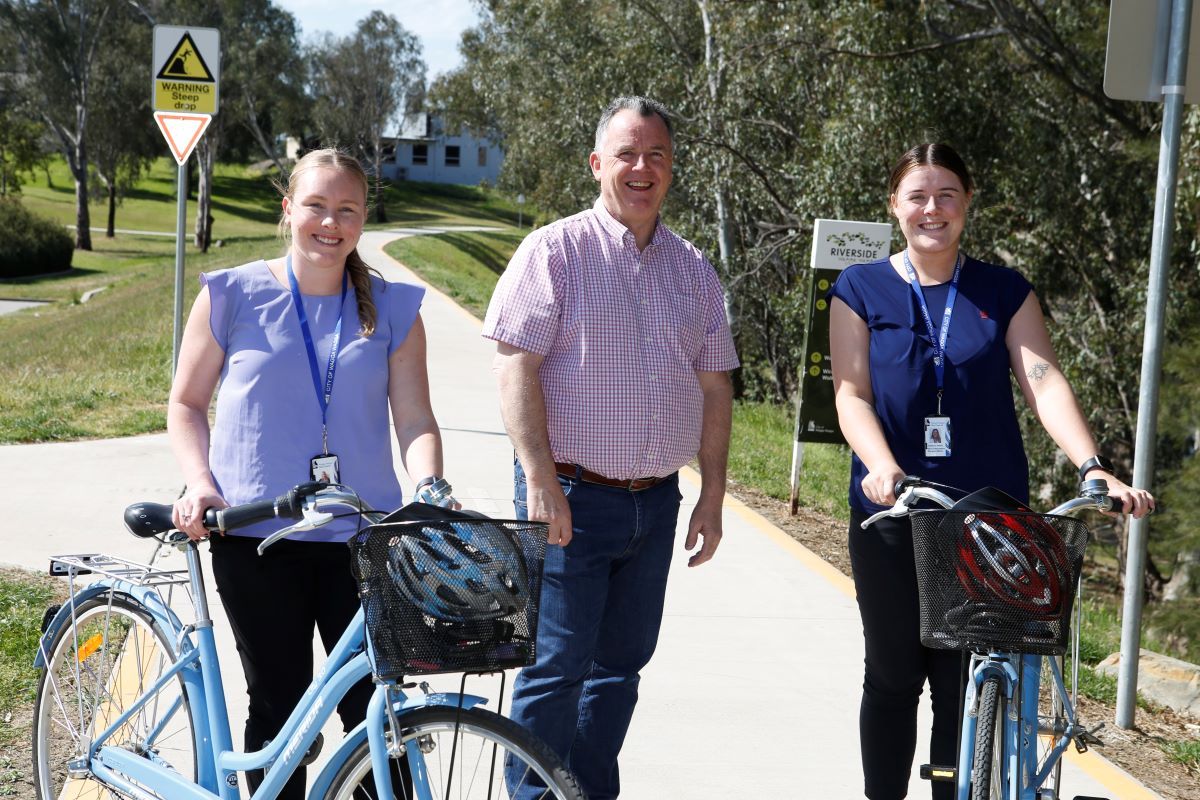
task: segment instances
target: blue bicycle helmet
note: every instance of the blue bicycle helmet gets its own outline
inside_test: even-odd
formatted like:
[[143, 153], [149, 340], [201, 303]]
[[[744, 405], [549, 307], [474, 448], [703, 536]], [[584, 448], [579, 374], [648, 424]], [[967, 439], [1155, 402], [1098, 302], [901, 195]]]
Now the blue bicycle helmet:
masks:
[[453, 622], [465, 622], [495, 619], [520, 612], [528, 603], [529, 582], [525, 559], [514, 541], [502, 527], [488, 522], [441, 522], [416, 526], [388, 540], [388, 569], [397, 587], [423, 613], [438, 620]]

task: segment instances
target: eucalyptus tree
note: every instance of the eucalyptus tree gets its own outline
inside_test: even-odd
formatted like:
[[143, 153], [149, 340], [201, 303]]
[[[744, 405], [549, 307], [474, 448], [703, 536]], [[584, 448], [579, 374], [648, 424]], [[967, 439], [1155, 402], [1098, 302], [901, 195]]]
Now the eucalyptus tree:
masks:
[[126, 6], [116, 6], [94, 66], [93, 87], [89, 100], [88, 150], [94, 175], [103, 187], [107, 205], [106, 236], [111, 239], [115, 234], [116, 209], [122, 197], [140, 178], [163, 149], [163, 141], [154, 124], [145, 69], [130, 69], [129, 53], [151, 53], [151, 30]]
[[315, 99], [313, 114], [316, 126], [325, 142], [353, 148], [373, 168], [375, 221], [384, 223], [387, 219], [383, 195], [382, 168], [388, 132], [398, 129], [400, 115], [418, 110], [423, 99], [426, 69], [419, 40], [392, 16], [380, 11], [373, 11], [358, 23], [352, 35], [342, 38], [327, 35], [312, 51], [311, 91]]
[[23, 77], [23, 89], [33, 101], [40, 117], [56, 138], [68, 165], [75, 183], [76, 228], [75, 245], [77, 249], [91, 250], [88, 178], [89, 166], [87, 144], [89, 102], [92, 89], [92, 69], [108, 18], [116, 0], [0, 0], [0, 20], [15, 35], [21, 46], [21, 58], [18, 68]]

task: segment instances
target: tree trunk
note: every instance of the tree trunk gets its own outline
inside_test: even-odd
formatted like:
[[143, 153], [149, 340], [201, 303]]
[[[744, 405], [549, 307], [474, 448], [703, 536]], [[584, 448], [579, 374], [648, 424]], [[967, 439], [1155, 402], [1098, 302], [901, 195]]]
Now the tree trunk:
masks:
[[376, 138], [374, 149], [373, 159], [374, 169], [374, 190], [375, 222], [384, 224], [388, 221], [384, 202], [382, 169], [382, 142]]
[[113, 180], [107, 181], [108, 217], [107, 215], [106, 237], [111, 239], [115, 237], [115, 216], [116, 198], [115, 175]]
[[75, 163], [71, 165], [76, 188], [75, 196], [76, 200], [76, 236], [75, 245], [76, 249], [90, 251], [92, 247], [90, 232], [90, 216], [87, 177], [87, 161], [86, 144], [81, 132], [75, 144]]
[[198, 169], [197, 208], [194, 231], [194, 245], [202, 252], [206, 252], [211, 244], [213, 219], [211, 215], [212, 176], [215, 148], [210, 141], [202, 139], [195, 151]]

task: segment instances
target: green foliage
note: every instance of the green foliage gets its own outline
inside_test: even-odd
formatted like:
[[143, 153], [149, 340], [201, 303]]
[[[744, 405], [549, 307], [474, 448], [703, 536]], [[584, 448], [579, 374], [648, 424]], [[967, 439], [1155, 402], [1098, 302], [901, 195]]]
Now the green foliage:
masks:
[[70, 268], [73, 252], [73, 244], [70, 237], [62, 227], [47, 219], [34, 215], [16, 200], [11, 198], [0, 200], [0, 229], [4, 234], [0, 239], [0, 279], [16, 278], [63, 271]]
[[1171, 760], [1183, 764], [1195, 775], [1200, 776], [1200, 741], [1194, 740], [1190, 741], [1164, 742], [1161, 747]]
[[[48, 578], [12, 569], [2, 569], [0, 573], [0, 719], [15, 707], [31, 704], [34, 698], [36, 675], [32, 662], [37, 649], [43, 615], [48, 606], [63, 596], [62, 585]], [[0, 745], [10, 744], [11, 726], [1, 725], [0, 730]]]

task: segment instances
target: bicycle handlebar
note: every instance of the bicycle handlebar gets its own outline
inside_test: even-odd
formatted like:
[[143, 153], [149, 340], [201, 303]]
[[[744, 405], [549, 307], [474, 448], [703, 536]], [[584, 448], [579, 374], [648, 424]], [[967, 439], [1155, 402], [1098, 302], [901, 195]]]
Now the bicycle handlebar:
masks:
[[[945, 508], [950, 508], [955, 504], [954, 500], [928, 482], [916, 476], [906, 476], [896, 483], [895, 491], [897, 499], [893, 507], [873, 514], [860, 525], [863, 530], [882, 518], [905, 516], [912, 510], [912, 506], [919, 500], [929, 500]], [[1053, 515], [1073, 515], [1085, 509], [1107, 512], [1113, 510], [1114, 500], [1107, 493], [1107, 483], [1101, 479], [1092, 479], [1081, 482], [1079, 496], [1063, 503], [1046, 513]]]

